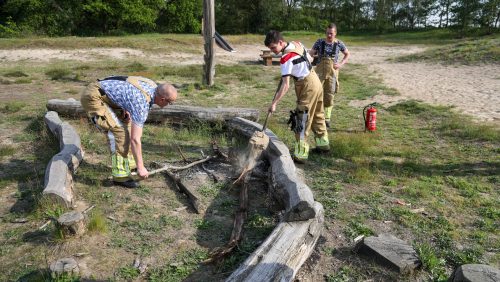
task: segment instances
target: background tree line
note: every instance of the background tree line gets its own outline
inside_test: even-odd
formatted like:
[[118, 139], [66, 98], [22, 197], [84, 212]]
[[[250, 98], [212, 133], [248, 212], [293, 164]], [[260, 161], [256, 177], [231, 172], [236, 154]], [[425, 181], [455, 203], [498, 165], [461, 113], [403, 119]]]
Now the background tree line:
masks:
[[[272, 28], [282, 30], [299, 30], [322, 31], [329, 22], [334, 22], [344, 31], [375, 30], [379, 32], [406, 30], [434, 27], [452, 27], [465, 32], [471, 28], [484, 28], [490, 31], [497, 31], [500, 24], [500, 0], [251, 0], [215, 0], [216, 20], [216, 29], [223, 34], [263, 33]], [[152, 32], [169, 33], [199, 33], [201, 28], [202, 8], [202, 0], [21, 0], [0, 0], [0, 36], [47, 35], [51, 36], [80, 35], [86, 36]]]

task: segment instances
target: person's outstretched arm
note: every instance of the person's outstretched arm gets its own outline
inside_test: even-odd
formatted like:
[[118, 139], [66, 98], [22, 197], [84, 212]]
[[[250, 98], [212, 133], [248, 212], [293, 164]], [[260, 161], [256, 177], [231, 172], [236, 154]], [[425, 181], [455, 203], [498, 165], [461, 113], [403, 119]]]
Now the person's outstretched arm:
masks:
[[286, 93], [287, 92], [289, 88], [290, 78], [289, 76], [285, 76], [281, 78], [281, 83], [280, 81], [281, 86], [279, 89], [277, 94], [273, 100], [271, 106], [270, 106], [268, 111], [272, 113], [276, 110], [276, 106], [277, 104]]
[[137, 172], [139, 176], [143, 178], [147, 178], [149, 174], [148, 170], [145, 167], [143, 162], [142, 153], [142, 146], [141, 141], [143, 128], [139, 126], [132, 122], [130, 139], [131, 137], [130, 143], [131, 141], [131, 148], [137, 167]]

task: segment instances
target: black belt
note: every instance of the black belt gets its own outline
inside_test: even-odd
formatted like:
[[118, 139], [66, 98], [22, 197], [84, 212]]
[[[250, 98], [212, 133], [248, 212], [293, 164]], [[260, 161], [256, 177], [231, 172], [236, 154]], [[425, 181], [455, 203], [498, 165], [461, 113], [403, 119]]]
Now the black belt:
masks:
[[101, 96], [105, 96], [106, 94], [104, 90], [100, 88], [98, 88], [98, 90], [101, 95]]

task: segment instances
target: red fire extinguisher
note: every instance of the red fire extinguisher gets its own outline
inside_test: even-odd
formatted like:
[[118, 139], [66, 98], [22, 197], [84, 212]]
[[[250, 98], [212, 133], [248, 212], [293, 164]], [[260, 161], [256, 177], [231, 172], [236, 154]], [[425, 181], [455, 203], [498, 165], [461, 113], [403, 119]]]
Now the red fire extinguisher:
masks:
[[373, 106], [377, 103], [373, 103], [364, 107], [363, 111], [363, 115], [365, 126], [365, 132], [367, 130], [372, 132], [376, 130], [376, 123], [377, 109]]

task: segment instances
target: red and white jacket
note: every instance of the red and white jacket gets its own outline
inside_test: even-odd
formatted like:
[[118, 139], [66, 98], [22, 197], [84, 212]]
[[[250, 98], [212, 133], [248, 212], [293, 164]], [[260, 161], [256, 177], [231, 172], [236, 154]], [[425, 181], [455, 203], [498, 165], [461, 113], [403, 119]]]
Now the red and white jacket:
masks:
[[292, 76], [296, 80], [300, 80], [306, 77], [310, 74], [312, 66], [311, 65], [308, 57], [308, 53], [306, 49], [301, 42], [294, 41], [290, 41], [283, 51], [283, 55], [280, 60], [282, 77], [287, 76]]

